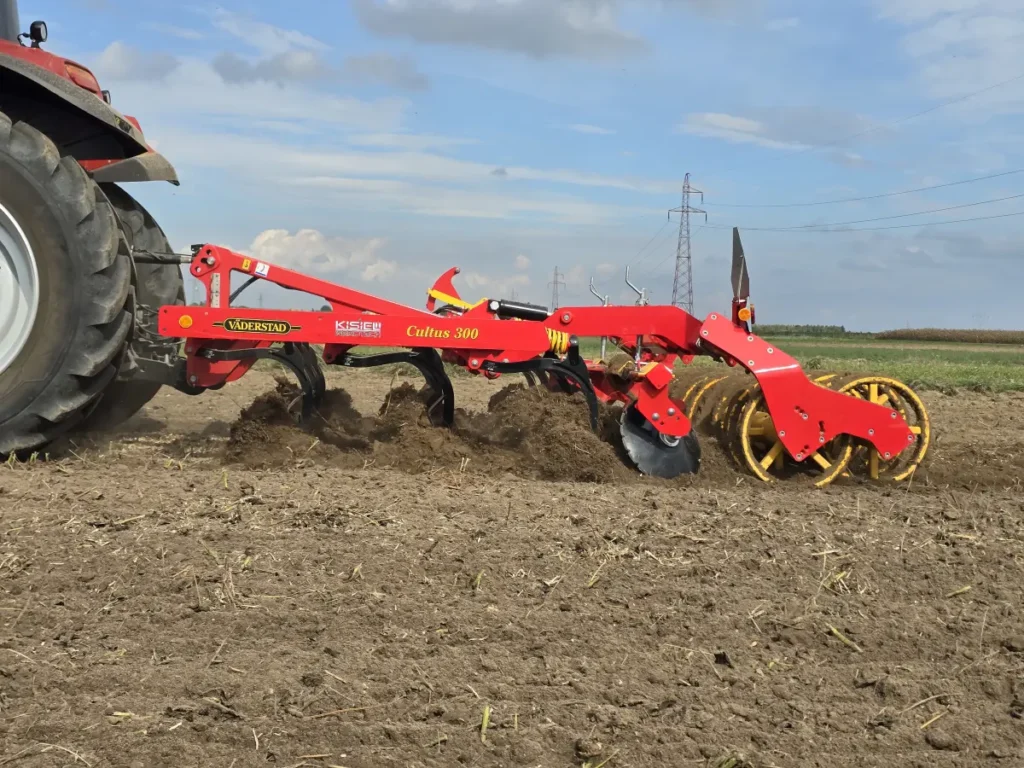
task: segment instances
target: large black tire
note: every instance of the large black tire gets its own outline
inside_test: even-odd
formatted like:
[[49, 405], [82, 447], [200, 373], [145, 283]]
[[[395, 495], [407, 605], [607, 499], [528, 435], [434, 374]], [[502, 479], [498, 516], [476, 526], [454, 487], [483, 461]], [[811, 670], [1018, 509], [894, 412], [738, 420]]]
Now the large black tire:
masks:
[[[131, 353], [126, 357], [118, 379], [108, 387], [96, 408], [78, 428], [82, 433], [113, 429], [140, 411], [161, 389], [161, 383], [134, 378], [131, 356], [149, 359], [160, 359], [168, 355], [176, 355], [176, 342], [172, 339], [161, 339], [158, 335], [156, 310], [162, 305], [185, 304], [184, 280], [179, 265], [135, 263], [135, 294], [137, 307], [134, 333], [130, 346]], [[127, 192], [115, 184], [105, 183], [100, 186], [121, 223], [121, 228], [131, 248], [169, 255], [172, 249], [166, 235], [148, 211]]]
[[23, 230], [38, 270], [39, 310], [24, 347], [0, 375], [0, 456], [41, 450], [75, 426], [86, 415], [115, 378], [122, 363], [133, 326], [130, 255], [116, 218], [96, 184], [71, 156], [62, 157], [53, 142], [25, 122], [14, 123], [0, 111], [0, 202]]

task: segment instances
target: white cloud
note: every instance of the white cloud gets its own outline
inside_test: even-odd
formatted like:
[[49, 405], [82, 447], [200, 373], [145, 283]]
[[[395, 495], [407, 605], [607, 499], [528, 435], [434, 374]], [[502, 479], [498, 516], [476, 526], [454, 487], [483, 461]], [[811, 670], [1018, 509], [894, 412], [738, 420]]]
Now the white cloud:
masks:
[[836, 162], [852, 167], [863, 165], [865, 159], [858, 154], [842, 148], [860, 134], [870, 132], [874, 138], [885, 133], [875, 123], [858, 115], [838, 110], [811, 107], [756, 109], [748, 116], [709, 112], [688, 114], [676, 132], [723, 140], [733, 143], [746, 143], [776, 150], [804, 150], [816, 147], [837, 147], [829, 156]]
[[383, 260], [377, 255], [386, 242], [383, 238], [355, 239], [340, 237], [330, 237], [315, 229], [302, 229], [293, 234], [283, 229], [268, 229], [257, 235], [247, 251], [254, 257], [288, 268], [310, 273], [321, 274], [361, 269], [360, 276], [365, 280], [379, 280], [393, 275], [398, 266], [393, 262]]
[[522, 54], [538, 59], [557, 57], [605, 60], [646, 53], [652, 48], [649, 41], [627, 29], [620, 23], [622, 14], [640, 5], [641, 11], [681, 8], [711, 18], [729, 19], [755, 4], [757, 0], [658, 0], [642, 3], [635, 0], [350, 0], [356, 16], [366, 29], [381, 37], [410, 39], [422, 43], [471, 47]]
[[774, 140], [765, 136], [765, 126], [759, 121], [723, 113], [695, 113], [687, 116], [681, 128], [682, 132], [705, 137], [722, 139], [735, 143], [751, 143], [774, 149], [794, 148], [793, 143]]
[[581, 265], [576, 264], [572, 267], [564, 275], [567, 284], [574, 287], [579, 287], [579, 284], [588, 282], [585, 268]]
[[213, 23], [219, 29], [245, 42], [265, 56], [272, 56], [298, 48], [313, 51], [325, 51], [329, 49], [328, 45], [304, 33], [294, 30], [287, 30], [268, 23], [256, 21], [245, 16], [218, 8], [213, 14]]
[[492, 278], [477, 272], [471, 270], [461, 272], [460, 277], [469, 288], [475, 288], [473, 289], [484, 287], [490, 284]]
[[514, 263], [517, 270], [525, 270], [529, 268], [531, 263], [530, 259], [526, 255], [520, 254], [515, 257]]
[[180, 61], [172, 55], [159, 52], [145, 52], [119, 41], [114, 41], [97, 58], [93, 66], [94, 71], [102, 80], [127, 81], [151, 81], [162, 80], [179, 67]]
[[255, 81], [265, 81], [283, 85], [292, 81], [326, 79], [331, 74], [328, 66], [316, 52], [305, 50], [289, 50], [252, 63], [234, 52], [223, 52], [213, 59], [212, 64], [214, 69], [226, 82], [234, 84]]
[[489, 298], [507, 297], [514, 289], [528, 287], [530, 283], [529, 277], [521, 274], [508, 276], [483, 274], [474, 270], [460, 272], [459, 279], [465, 282], [466, 286], [475, 291], [485, 291], [489, 294]]
[[569, 130], [580, 133], [595, 135], [612, 135], [616, 132], [613, 130], [590, 124], [574, 124], [569, 126], [568, 125]]
[[416, 184], [389, 179], [363, 179], [335, 176], [294, 176], [281, 178], [278, 183], [317, 190], [317, 198], [331, 192], [349, 208], [367, 207], [374, 210], [386, 205], [394, 210], [423, 215], [459, 218], [498, 219], [535, 218], [552, 222], [590, 225], [606, 223], [613, 219], [651, 212], [647, 209], [591, 203], [577, 198], [548, 196], [535, 194], [523, 195], [497, 194], [479, 190]]
[[[251, 137], [194, 133], [168, 132], [161, 138], [166, 145], [173, 145], [172, 155], [184, 162], [213, 167], [245, 167], [255, 162], [261, 165], [272, 164], [297, 176], [318, 179], [364, 177], [398, 179], [416, 179], [433, 182], [482, 183], [495, 181], [492, 164], [463, 160], [424, 152], [406, 151], [384, 152], [335, 151], [313, 147], [301, 149]], [[676, 193], [677, 183], [614, 177], [566, 169], [541, 169], [524, 166], [508, 166], [500, 179], [505, 183], [516, 181], [545, 182], [587, 187], [602, 187], [658, 195]]]
[[[904, 26], [903, 48], [913, 64], [926, 95], [932, 99], [948, 101], [1003, 82], [1019, 72], [1021, 43], [1024, 38], [1024, 21], [1019, 0], [875, 0], [880, 18]], [[1018, 114], [1024, 112], [1024, 80], [1001, 85], [945, 108], [944, 113], [957, 115], [964, 119], [982, 121], [996, 114]]]
[[375, 281], [383, 282], [395, 276], [398, 270], [398, 266], [396, 262], [382, 259], [378, 259], [367, 265], [362, 270], [360, 275], [363, 280], [368, 282]]
[[560, 56], [587, 58], [606, 58], [643, 52], [649, 47], [645, 40], [621, 28], [618, 23], [616, 3], [608, 0], [586, 0], [582, 2], [556, 2], [548, 0], [404, 0], [400, 2], [369, 0], [351, 0], [358, 21], [371, 32], [382, 37], [412, 39], [422, 43], [460, 45], [525, 54], [537, 58]]
[[620, 269], [619, 265], [608, 263], [599, 263], [595, 268], [597, 273], [600, 277], [605, 278], [616, 272]]
[[213, 67], [227, 82], [238, 83], [264, 81], [281, 85], [296, 81], [325, 81], [353, 85], [375, 84], [410, 90], [421, 90], [430, 85], [427, 77], [418, 70], [414, 62], [408, 56], [396, 56], [383, 51], [347, 56], [339, 67], [334, 67], [323, 56], [332, 50], [331, 46], [307, 34], [251, 19], [240, 14], [219, 9], [213, 13], [213, 24], [223, 31], [243, 41], [260, 53], [254, 62], [234, 52], [222, 52], [213, 60]]
[[429, 80], [408, 56], [394, 56], [385, 52], [346, 57], [339, 74], [343, 81], [357, 83], [370, 83], [411, 90], [423, 90], [429, 86]]
[[[182, 59], [173, 78], [168, 78], [158, 90], [149, 83], [140, 81], [137, 74], [121, 65], [127, 60], [123, 43], [114, 43], [95, 59], [94, 63], [105, 84], [108, 80], [113, 84], [116, 104], [130, 105], [132, 113], [150, 123], [156, 118], [175, 123], [194, 123], [214, 117], [247, 118], [310, 124], [318, 123], [347, 126], [361, 130], [386, 131], [399, 127], [406, 107], [405, 100], [386, 99], [367, 101], [329, 94], [296, 84], [283, 88], [268, 82], [226, 83], [208, 63], [192, 58]], [[230, 141], [230, 137], [220, 136], [221, 143]]]
[[340, 67], [335, 67], [326, 61], [319, 52], [303, 49], [292, 49], [251, 61], [233, 52], [222, 52], [213, 59], [212, 67], [225, 81], [233, 84], [260, 81], [286, 86], [290, 83], [320, 81], [327, 83], [355, 85], [374, 84], [410, 90], [424, 90], [430, 82], [408, 57], [396, 57], [386, 53], [380, 53], [347, 57]]

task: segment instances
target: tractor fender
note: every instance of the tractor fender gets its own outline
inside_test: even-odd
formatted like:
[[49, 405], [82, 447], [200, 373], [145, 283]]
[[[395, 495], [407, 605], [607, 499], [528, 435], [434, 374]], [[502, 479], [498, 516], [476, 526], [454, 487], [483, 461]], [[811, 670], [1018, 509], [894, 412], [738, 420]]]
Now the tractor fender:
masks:
[[28, 61], [0, 51], [0, 109], [4, 101], [4, 91], [11, 90], [15, 83], [8, 83], [8, 78], [17, 79], [21, 90], [35, 90], [43, 97], [48, 96], [105, 128], [123, 149], [125, 159], [100, 166], [106, 175], [96, 181], [151, 181], [162, 180], [177, 184], [177, 174], [168, 160], [151, 150], [141, 129], [117, 110], [93, 93], [78, 86], [69, 80]]
[[[163, 155], [151, 150], [143, 154], [117, 161], [107, 162], [91, 170], [90, 174], [98, 183], [122, 183], [156, 181], [167, 181], [176, 186], [180, 184], [175, 170], [171, 164]], [[90, 164], [86, 162], [85, 167], [90, 170]]]

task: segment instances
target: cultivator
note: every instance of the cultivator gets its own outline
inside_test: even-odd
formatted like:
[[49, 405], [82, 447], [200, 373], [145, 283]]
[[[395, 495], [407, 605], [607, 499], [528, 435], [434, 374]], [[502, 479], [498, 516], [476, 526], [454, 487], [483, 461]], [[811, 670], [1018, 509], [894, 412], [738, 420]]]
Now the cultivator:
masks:
[[[453, 284], [458, 268], [447, 271], [429, 291], [425, 310], [411, 308], [210, 245], [193, 246], [189, 272], [207, 288], [205, 306], [163, 306], [158, 313], [160, 334], [185, 339], [185, 358], [178, 369], [176, 387], [193, 395], [238, 379], [259, 359], [275, 359], [293, 371], [302, 386], [302, 416], [309, 418], [326, 389], [323, 370], [312, 345], [322, 346], [322, 363], [356, 368], [407, 362], [422, 372], [432, 396], [430, 410], [438, 426], [454, 425], [454, 392], [445, 363], [494, 380], [504, 374], [522, 374], [529, 383], [584, 396], [593, 429], [598, 429], [599, 403], [621, 404], [620, 432], [625, 453], [642, 473], [665, 478], [698, 471], [702, 458], [697, 432], [718, 436], [735, 460], [765, 482], [801, 475], [821, 487], [846, 474], [896, 480], [909, 478], [926, 454], [930, 437], [927, 414], [919, 398], [904, 384], [884, 377], [821, 375], [810, 379], [793, 358], [751, 332], [754, 315], [745, 260], [737, 231], [733, 230], [733, 298], [731, 316], [711, 312], [703, 322], [676, 307], [648, 305], [642, 295], [637, 305], [548, 308], [526, 303], [489, 298], [473, 302], [463, 300]], [[323, 298], [330, 311], [269, 310], [234, 307], [231, 303], [246, 286], [260, 279]], [[586, 360], [580, 350], [582, 338], [605, 339], [616, 351], [606, 359]], [[716, 374], [711, 366], [692, 365], [698, 357], [709, 357], [735, 370], [727, 375]], [[249, 278], [239, 290], [231, 291], [231, 274], [237, 272]], [[400, 349], [368, 355], [353, 353], [360, 347]]]

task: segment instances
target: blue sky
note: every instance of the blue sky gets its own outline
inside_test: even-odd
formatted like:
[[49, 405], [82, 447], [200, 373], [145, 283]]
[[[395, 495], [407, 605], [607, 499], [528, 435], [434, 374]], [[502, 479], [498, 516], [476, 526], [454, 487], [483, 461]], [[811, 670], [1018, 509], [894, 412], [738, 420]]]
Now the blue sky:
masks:
[[[1020, 250], [1023, 216], [943, 226], [852, 232], [757, 231], [916, 213], [1024, 193], [1024, 173], [927, 192], [853, 203], [779, 208], [731, 207], [727, 204], [798, 204], [899, 191], [1023, 168], [1024, 78], [946, 106], [939, 105], [1020, 74], [1024, 77], [1024, 17], [1018, 0], [849, 0], [839, 3], [756, 0], [382, 0], [192, 3], [114, 0], [21, 0], [22, 19], [46, 18], [50, 33], [48, 48], [91, 65], [121, 111], [138, 117], [149, 140], [177, 166], [183, 185], [132, 185], [131, 190], [152, 210], [180, 251], [197, 240], [220, 243], [419, 306], [434, 276], [458, 263], [467, 296], [502, 295], [547, 303], [555, 264], [567, 276], [562, 303], [593, 303], [586, 286], [591, 276], [614, 303], [632, 300], [621, 279], [627, 263], [657, 303], [669, 300], [677, 224], [665, 222], [667, 209], [677, 206], [684, 172], [703, 192], [710, 227], [694, 229], [695, 307], [699, 315], [728, 306], [730, 226], [741, 226], [760, 322], [841, 323], [860, 330], [899, 326], [1024, 327], [1024, 310], [1005, 286], [1024, 279]], [[1023, 198], [936, 213], [850, 225], [856, 227], [915, 224], [1024, 211]], [[295, 300], [269, 292], [268, 306]]]

